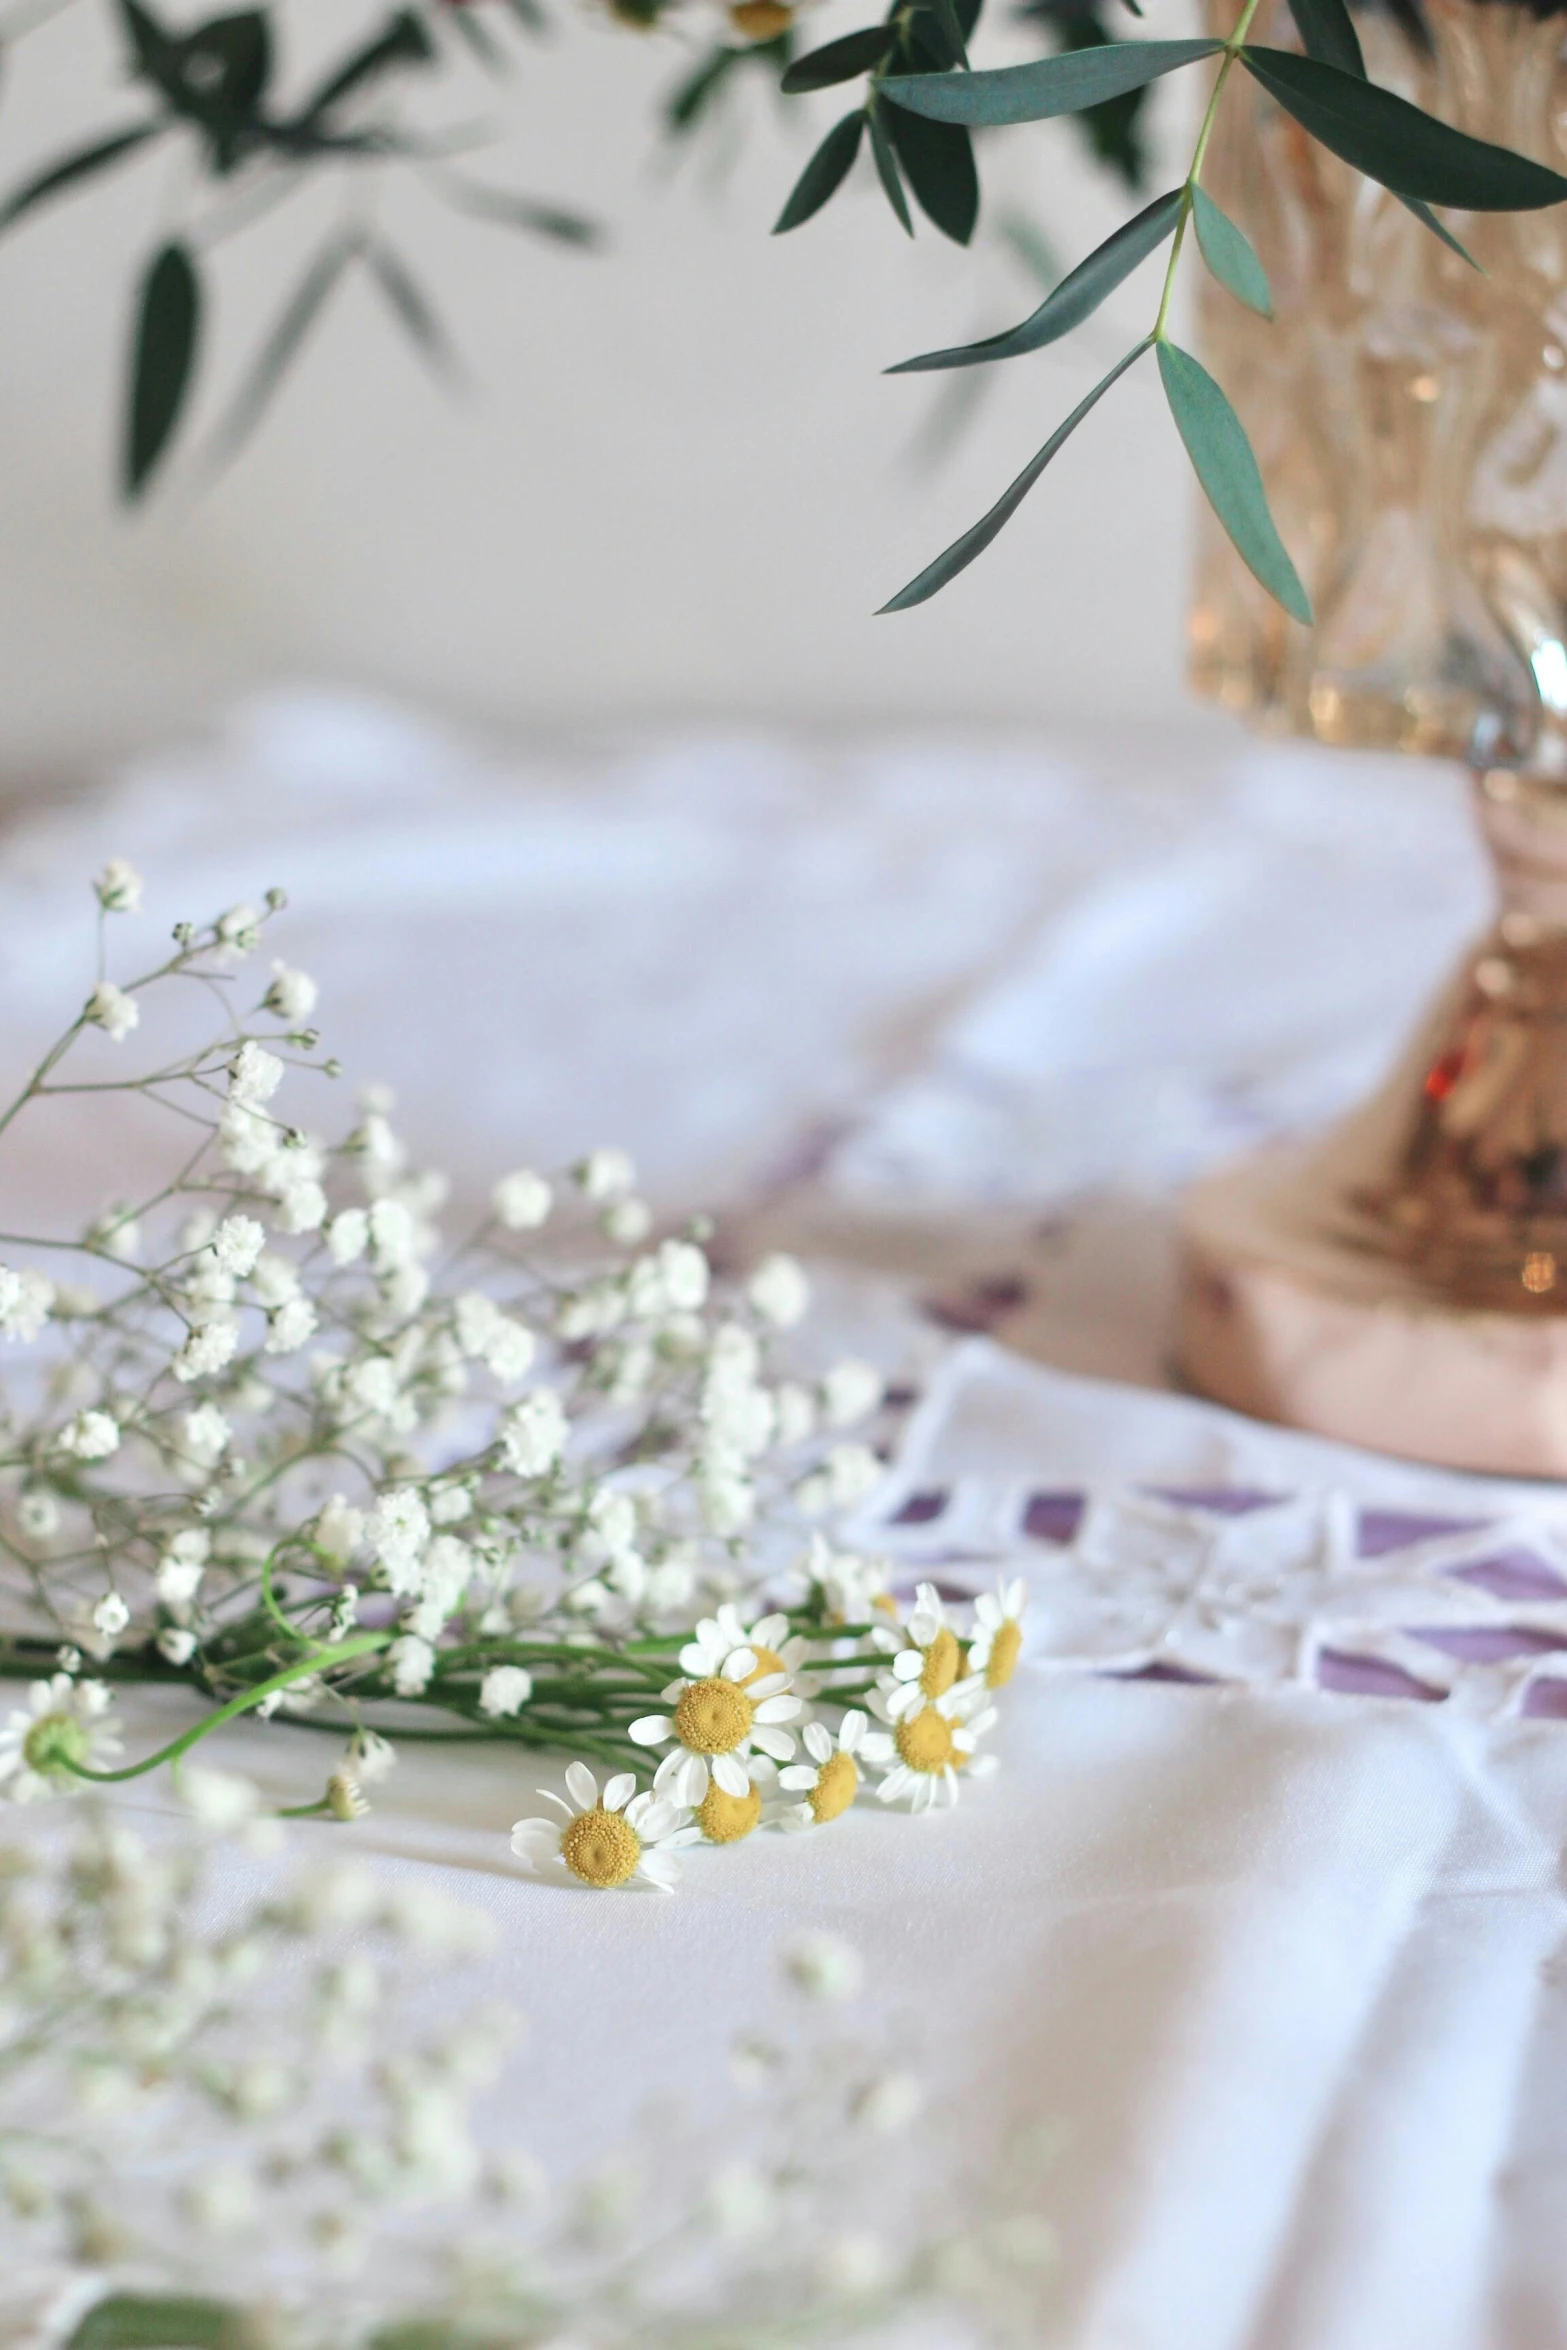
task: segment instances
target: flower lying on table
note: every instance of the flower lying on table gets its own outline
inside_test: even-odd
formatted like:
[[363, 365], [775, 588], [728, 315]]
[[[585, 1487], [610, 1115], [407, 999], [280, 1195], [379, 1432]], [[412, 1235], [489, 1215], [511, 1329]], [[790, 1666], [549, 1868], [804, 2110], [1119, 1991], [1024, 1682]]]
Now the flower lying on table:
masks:
[[[17, 1351], [0, 1438], [0, 1673], [37, 1675], [30, 1704], [0, 1736], [0, 1789], [29, 1798], [177, 1764], [212, 1730], [245, 1713], [341, 1728], [348, 1746], [306, 1814], [354, 1819], [404, 1734], [497, 1742], [578, 1757], [569, 1824], [519, 1823], [516, 1850], [585, 1884], [672, 1883], [681, 1844], [738, 1842], [760, 1826], [826, 1824], [848, 1809], [869, 1772], [885, 1801], [955, 1798], [1015, 1657], [1020, 1586], [980, 1603], [966, 1633], [927, 1584], [904, 1619], [877, 1560], [833, 1551], [813, 1524], [863, 1498], [882, 1470], [862, 1431], [883, 1400], [879, 1374], [850, 1361], [808, 1378], [776, 1357], [808, 1304], [801, 1268], [773, 1255], [737, 1284], [714, 1275], [703, 1219], [658, 1234], [624, 1151], [596, 1149], [561, 1176], [513, 1169], [467, 1233], [441, 1232], [447, 1180], [414, 1166], [373, 1088], [333, 1142], [279, 1107], [297, 1072], [337, 1078], [318, 1046], [315, 981], [278, 960], [243, 1008], [242, 976], [283, 898], [175, 928], [172, 953], [141, 977], [110, 981], [102, 947], [141, 903], [141, 881], [118, 859], [99, 880], [100, 970], [74, 1019], [0, 1118], [0, 1137], [62, 1096], [128, 1097], [167, 1118], [170, 1161], [146, 1198], [102, 1204], [84, 1227], [8, 1240], [0, 1277], [0, 1336]], [[154, 1754], [120, 1764], [110, 1693], [130, 1681], [185, 1685], [210, 1701], [202, 1717]]]

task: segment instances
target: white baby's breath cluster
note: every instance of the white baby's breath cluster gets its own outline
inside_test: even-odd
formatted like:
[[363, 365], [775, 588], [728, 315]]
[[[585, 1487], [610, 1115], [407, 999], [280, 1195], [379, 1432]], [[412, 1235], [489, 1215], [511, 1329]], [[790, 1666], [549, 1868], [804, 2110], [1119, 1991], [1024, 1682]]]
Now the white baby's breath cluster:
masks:
[[[197, 1830], [144, 1841], [111, 1816], [88, 1816], [69, 1839], [0, 1847], [0, 2340], [47, 2350], [182, 2342], [282, 2350], [521, 2350], [546, 2343], [609, 2350], [686, 2350], [697, 2340], [835, 2344], [903, 2319], [965, 2321], [963, 2340], [1032, 2340], [1051, 2251], [1033, 2188], [1009, 2154], [1007, 2187], [973, 2227], [920, 2209], [937, 2185], [924, 2147], [925, 2100], [902, 2034], [855, 2013], [866, 1972], [854, 1949], [811, 1935], [781, 1953], [786, 2005], [733, 2045], [734, 2087], [684, 2116], [665, 2099], [653, 2135], [564, 2175], [518, 2087], [518, 2019], [476, 2003], [470, 1968], [489, 1944], [490, 1921], [433, 1890], [343, 1866], [236, 1897], [232, 1850]], [[597, 2029], [605, 2064], [623, 2060], [638, 2027], [609, 2013]], [[245, 1785], [228, 1782], [231, 1821]]]
[[[85, 1084], [168, 1112], [170, 1172], [148, 1198], [104, 1204], [84, 1228], [8, 1243], [0, 1270], [0, 1336], [13, 1352], [0, 1427], [0, 1668], [34, 1683], [0, 1735], [0, 1790], [24, 1800], [176, 1758], [238, 1711], [340, 1723], [346, 1748], [311, 1810], [348, 1821], [395, 1758], [396, 1709], [414, 1705], [491, 1738], [578, 1757], [562, 1820], [519, 1822], [514, 1847], [524, 1861], [583, 1884], [674, 1883], [681, 1846], [834, 1821], [864, 1788], [923, 1810], [989, 1767], [981, 1747], [1018, 1650], [1022, 1587], [1009, 1586], [959, 1623], [932, 1585], [900, 1607], [877, 1560], [833, 1546], [833, 1517], [863, 1501], [883, 1471], [873, 1443], [881, 1376], [856, 1360], [799, 1369], [808, 1284], [794, 1260], [773, 1254], [736, 1281], [716, 1277], [703, 1221], [660, 1231], [623, 1150], [598, 1148], [561, 1173], [512, 1169], [474, 1229], [452, 1231], [448, 1181], [413, 1162], [384, 1089], [362, 1091], [333, 1139], [319, 1114], [337, 1065], [320, 1057], [314, 980], [261, 947], [283, 900], [175, 930], [172, 955], [123, 985], [105, 973], [0, 1121], [0, 1136]], [[129, 1679], [187, 1681], [211, 1700], [208, 1715], [157, 1755], [121, 1760], [112, 1687]], [[96, 883], [103, 937], [114, 940], [142, 902], [140, 877], [116, 859]], [[218, 992], [233, 1008], [220, 1035], [166, 1043], [161, 1023]]]

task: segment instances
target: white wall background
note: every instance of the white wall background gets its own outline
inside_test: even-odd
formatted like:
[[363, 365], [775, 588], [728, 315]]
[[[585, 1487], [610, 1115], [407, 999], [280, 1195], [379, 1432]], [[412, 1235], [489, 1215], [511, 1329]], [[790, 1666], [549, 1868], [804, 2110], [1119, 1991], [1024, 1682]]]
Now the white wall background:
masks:
[[[879, 375], [889, 361], [1014, 321], [1037, 296], [998, 244], [964, 256], [927, 228], [908, 245], [861, 165], [854, 195], [787, 240], [766, 234], [785, 191], [843, 95], [800, 101], [786, 118], [757, 91], [721, 186], [711, 141], [672, 171], [654, 126], [655, 104], [718, 18], [693, 0], [689, 36], [634, 37], [584, 10], [535, 51], [502, 101], [480, 77], [447, 84], [448, 119], [505, 118], [507, 135], [473, 167], [485, 177], [597, 211], [614, 230], [607, 255], [580, 257], [456, 216], [389, 176], [383, 218], [442, 306], [473, 380], [455, 402], [432, 384], [367, 285], [346, 289], [252, 449], [214, 490], [177, 466], [142, 514], [118, 510], [111, 485], [132, 270], [162, 222], [178, 216], [183, 186], [162, 154], [71, 197], [0, 241], [0, 767], [9, 783], [59, 773], [196, 717], [232, 691], [289, 676], [375, 684], [510, 728], [735, 715], [785, 722], [969, 721], [1159, 724], [1179, 718], [1189, 483], [1150, 368], [1121, 386], [977, 569], [922, 612], [876, 621], [872, 610], [983, 509], [1151, 312], [1157, 282], [1146, 270], [1073, 345], [996, 371], [973, 427], [941, 463], [920, 445], [936, 389]], [[118, 49], [105, 0], [81, 1], [17, 50], [0, 113], [0, 186], [137, 107], [115, 83]], [[223, 250], [199, 413], [209, 426], [338, 201], [313, 193]], [[1117, 190], [1086, 169], [1067, 125], [1001, 133], [987, 181], [1023, 203], [1071, 261], [1127, 210]], [[295, 82], [369, 16], [349, 0], [310, 0], [288, 68]], [[1195, 87], [1159, 92], [1155, 132], [1175, 175]], [[866, 18], [856, 0], [834, 0], [813, 23], [813, 42]], [[433, 84], [418, 95], [423, 120], [444, 116]], [[986, 58], [1030, 51], [993, 31]]]

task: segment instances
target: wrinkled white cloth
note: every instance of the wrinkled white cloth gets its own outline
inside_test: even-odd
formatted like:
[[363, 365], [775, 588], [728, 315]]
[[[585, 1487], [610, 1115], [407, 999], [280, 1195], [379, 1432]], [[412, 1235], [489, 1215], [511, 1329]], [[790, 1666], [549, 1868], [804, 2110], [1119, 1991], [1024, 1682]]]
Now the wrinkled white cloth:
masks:
[[[0, 859], [6, 1065], [80, 971], [90, 928], [82, 875], [116, 852], [145, 866], [159, 920], [288, 884], [297, 909], [279, 948], [323, 981], [322, 1026], [345, 1062], [398, 1087], [406, 1129], [475, 1187], [505, 1166], [615, 1139], [638, 1151], [662, 1202], [746, 1202], [802, 1171], [862, 1205], [927, 1199], [1057, 1205], [1124, 1183], [1153, 1195], [1245, 1137], [1330, 1114], [1373, 1075], [1484, 902], [1455, 783], [1402, 765], [1234, 745], [1219, 771], [1127, 758], [898, 745], [835, 752], [712, 744], [512, 768], [437, 730], [347, 698], [301, 697], [244, 712], [219, 742], [146, 763], [107, 799], [29, 820]], [[1047, 1642], [1008, 1694], [1000, 1776], [924, 1821], [858, 1813], [829, 1831], [692, 1856], [677, 1899], [566, 1893], [528, 1881], [506, 1848], [536, 1775], [508, 1755], [407, 1751], [354, 1845], [482, 1901], [502, 1929], [486, 1986], [530, 2015], [529, 2140], [563, 2166], [613, 2145], [638, 2101], [668, 2083], [718, 2097], [726, 2033], [755, 2015], [775, 1947], [803, 1925], [831, 1927], [864, 1949], [881, 1996], [909, 2013], [945, 2096], [939, 2143], [984, 2178], [1010, 2123], [1055, 2122], [1062, 2152], [1045, 2198], [1062, 2250], [1038, 2336], [1052, 2350], [1548, 2350], [1567, 2344], [1567, 1721], [1302, 1685], [1196, 1687], [1048, 1668]], [[1019, 1533], [1024, 1496], [1196, 1489], [1333, 1494], [1354, 1509], [1562, 1529], [1562, 1494], [1422, 1471], [1244, 1423], [1199, 1403], [1026, 1366], [984, 1342], [936, 1359], [917, 1353], [924, 1395], [864, 1526], [913, 1572], [1024, 1571], [1044, 1612], [1063, 1547]], [[280, 1722], [226, 1732], [218, 1752], [287, 1802], [314, 1792], [331, 1743]], [[872, 1284], [855, 1310], [892, 1360], [910, 1344], [907, 1304]], [[176, 1699], [140, 1700], [132, 1745], [185, 1717]], [[912, 1496], [953, 1492], [958, 1516], [889, 1524]], [[43, 1150], [6, 1175], [20, 1198], [60, 1178]], [[301, 1826], [289, 1839], [308, 1852], [344, 1832]], [[1158, 1303], [1140, 1308], [1156, 1356]]]

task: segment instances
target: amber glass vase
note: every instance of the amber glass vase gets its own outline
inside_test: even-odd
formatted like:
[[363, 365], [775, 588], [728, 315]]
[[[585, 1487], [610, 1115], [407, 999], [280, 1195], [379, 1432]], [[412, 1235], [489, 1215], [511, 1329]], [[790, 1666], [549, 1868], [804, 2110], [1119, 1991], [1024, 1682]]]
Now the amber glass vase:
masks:
[[[1395, 747], [1567, 775], [1567, 210], [1454, 218], [1479, 272], [1448, 251], [1396, 200], [1316, 145], [1251, 81], [1232, 75], [1205, 176], [1216, 199], [1248, 230], [1271, 278], [1278, 318], [1261, 322], [1212, 285], [1203, 290], [1202, 341], [1253, 437], [1278, 523], [1314, 599], [1314, 631], [1285, 622], [1205, 517], [1191, 633], [1197, 689], [1259, 721], [1341, 744]], [[1356, 14], [1372, 77], [1470, 133], [1567, 168], [1567, 17], [1487, 0], [1427, 0], [1407, 23], [1380, 7]], [[1283, 0], [1264, 0], [1260, 38], [1296, 46]]]
[[[1212, 283], [1203, 288], [1202, 345], [1252, 435], [1278, 525], [1312, 594], [1316, 623], [1301, 629], [1262, 593], [1205, 514], [1191, 631], [1196, 687], [1261, 726], [1337, 745], [1402, 749], [1467, 762], [1498, 884], [1499, 910], [1383, 1095], [1324, 1141], [1199, 1185], [1186, 1206], [1181, 1354], [1192, 1381], [1232, 1403], [1396, 1450], [1477, 1466], [1567, 1474], [1567, 210], [1449, 217], [1480, 269], [1445, 248], [1403, 205], [1314, 144], [1253, 82], [1233, 74], [1205, 175], [1213, 196], [1250, 234], [1273, 285], [1276, 321], [1257, 320]], [[1567, 14], [1475, 0], [1403, 0], [1356, 13], [1370, 74], [1454, 125], [1567, 170]], [[1259, 38], [1297, 46], [1284, 0], [1263, 0]]]

